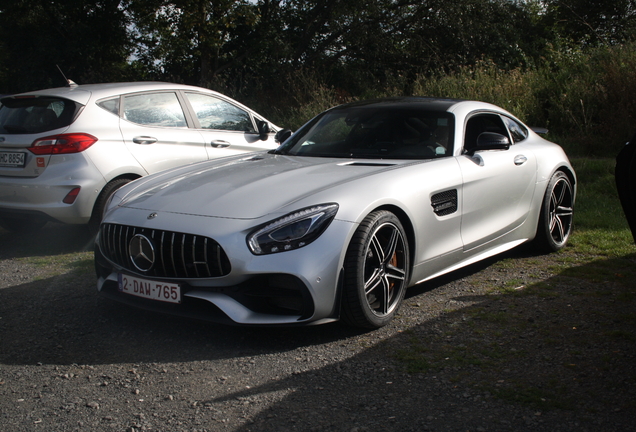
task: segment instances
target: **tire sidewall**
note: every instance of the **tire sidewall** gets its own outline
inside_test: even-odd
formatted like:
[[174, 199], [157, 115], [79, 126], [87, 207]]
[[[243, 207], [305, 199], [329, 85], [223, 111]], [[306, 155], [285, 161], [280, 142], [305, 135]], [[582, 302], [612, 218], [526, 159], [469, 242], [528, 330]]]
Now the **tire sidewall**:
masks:
[[[346, 310], [344, 318], [348, 323], [359, 327], [378, 328], [387, 324], [397, 313], [403, 300], [410, 275], [410, 259], [408, 241], [403, 226], [397, 217], [389, 211], [381, 210], [369, 214], [357, 229], [350, 243], [345, 260], [345, 284], [343, 296], [343, 306]], [[373, 311], [368, 303], [364, 289], [366, 252], [367, 252], [374, 234], [381, 226], [388, 223], [397, 228], [401, 235], [404, 246], [404, 256], [406, 275], [395, 303], [397, 303], [391, 312], [384, 316], [379, 316]]]
[[571, 181], [567, 175], [562, 171], [558, 171], [554, 173], [549, 182], [545, 192], [542, 204], [539, 226], [537, 232], [537, 242], [539, 247], [547, 251], [557, 251], [563, 248], [567, 243], [572, 230], [573, 223], [570, 220], [570, 225], [565, 240], [561, 243], [557, 243], [552, 236], [550, 228], [550, 211], [551, 199], [554, 188], [558, 181], [564, 179], [568, 184], [572, 195], [573, 191]]

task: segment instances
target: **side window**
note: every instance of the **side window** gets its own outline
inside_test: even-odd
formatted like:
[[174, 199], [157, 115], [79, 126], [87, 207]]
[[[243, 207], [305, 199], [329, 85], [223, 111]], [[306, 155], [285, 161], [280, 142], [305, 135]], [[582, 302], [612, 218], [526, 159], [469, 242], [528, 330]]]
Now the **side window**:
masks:
[[255, 129], [249, 113], [221, 99], [212, 96], [196, 93], [185, 93], [192, 106], [202, 129], [208, 129], [249, 132], [254, 133]]
[[528, 137], [528, 131], [526, 127], [512, 119], [508, 117], [503, 117], [504, 121], [506, 124], [515, 143], [522, 141]]
[[98, 101], [97, 104], [99, 107], [117, 116], [119, 116], [119, 103], [120, 97], [115, 97], [117, 98], [114, 98], [103, 100]]
[[480, 134], [484, 132], [492, 132], [501, 134], [505, 136], [509, 137], [508, 132], [501, 117], [496, 114], [478, 114], [469, 118], [466, 124], [464, 139], [464, 149], [467, 151], [474, 149], [477, 145], [477, 139]]
[[167, 92], [163, 93], [150, 93], [124, 96], [124, 119], [140, 125], [163, 127], [187, 127], [187, 125], [182, 108], [175, 93]]

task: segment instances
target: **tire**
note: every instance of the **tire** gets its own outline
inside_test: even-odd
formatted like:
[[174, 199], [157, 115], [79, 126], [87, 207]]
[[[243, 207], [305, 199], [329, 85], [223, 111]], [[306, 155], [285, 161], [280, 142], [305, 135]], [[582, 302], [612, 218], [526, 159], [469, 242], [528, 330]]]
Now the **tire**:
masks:
[[574, 198], [573, 187], [570, 179], [564, 172], [558, 171], [553, 175], [548, 184], [543, 201], [536, 235], [534, 243], [538, 250], [544, 252], [550, 252], [557, 251], [566, 246], [569, 237], [572, 230], [573, 222], [573, 210]]
[[393, 213], [386, 211], [377, 211], [368, 215], [356, 230], [347, 251], [345, 258], [345, 279], [342, 297], [342, 310], [341, 317], [347, 324], [364, 328], [378, 328], [387, 324], [397, 312], [403, 300], [409, 277], [410, 265], [409, 249], [405, 232], [399, 220]]
[[39, 230], [46, 225], [47, 221], [43, 219], [35, 218], [29, 218], [17, 217], [5, 216], [0, 219], [0, 226], [8, 231], [19, 233], [27, 233]]
[[113, 193], [126, 184], [132, 181], [131, 179], [123, 178], [119, 178], [107, 183], [100, 193], [94, 205], [91, 217], [88, 223], [88, 228], [91, 234], [96, 234], [98, 231], [106, 204]]

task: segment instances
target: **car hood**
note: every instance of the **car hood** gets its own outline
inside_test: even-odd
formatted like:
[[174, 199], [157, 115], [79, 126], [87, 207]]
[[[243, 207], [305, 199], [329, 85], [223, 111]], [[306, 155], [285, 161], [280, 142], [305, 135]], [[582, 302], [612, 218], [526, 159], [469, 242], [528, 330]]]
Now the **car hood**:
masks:
[[394, 169], [398, 166], [412, 161], [359, 161], [264, 154], [258, 154], [196, 164], [140, 180], [138, 186], [128, 190], [120, 206], [151, 211], [159, 211], [227, 218], [254, 219], [273, 213], [294, 202], [329, 188], [384, 171]]

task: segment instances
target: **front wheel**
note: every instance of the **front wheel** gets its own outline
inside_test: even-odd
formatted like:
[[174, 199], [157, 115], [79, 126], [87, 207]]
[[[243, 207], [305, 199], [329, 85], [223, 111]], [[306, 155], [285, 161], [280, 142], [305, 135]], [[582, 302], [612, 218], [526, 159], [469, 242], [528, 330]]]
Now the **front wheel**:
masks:
[[548, 184], [544, 197], [539, 220], [535, 242], [536, 245], [540, 250], [549, 252], [560, 250], [566, 245], [572, 229], [573, 221], [573, 215], [574, 193], [572, 183], [570, 179], [564, 172], [558, 171], [553, 175]]
[[345, 257], [345, 282], [342, 301], [342, 320], [351, 325], [367, 328], [378, 328], [387, 324], [396, 314], [403, 299], [408, 281], [410, 261], [407, 238], [399, 220], [393, 213], [386, 211], [377, 211], [368, 215], [359, 226], [352, 239]]

